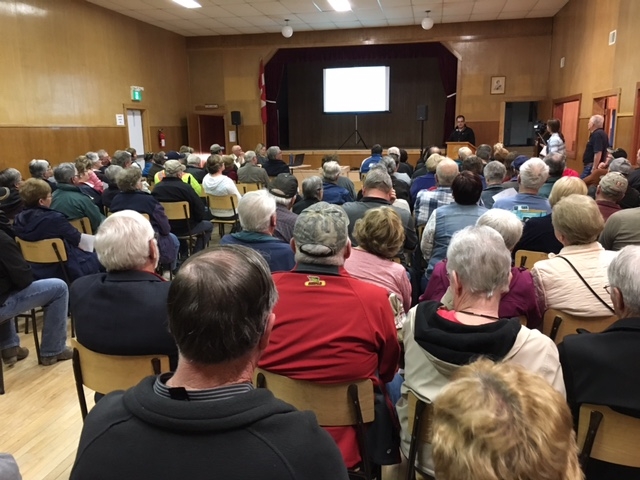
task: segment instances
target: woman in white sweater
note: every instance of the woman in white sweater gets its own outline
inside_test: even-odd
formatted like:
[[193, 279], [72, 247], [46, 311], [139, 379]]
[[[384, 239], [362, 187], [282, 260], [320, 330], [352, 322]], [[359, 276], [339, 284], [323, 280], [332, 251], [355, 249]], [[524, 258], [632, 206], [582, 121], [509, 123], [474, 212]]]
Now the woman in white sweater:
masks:
[[[205, 167], [208, 173], [204, 178], [202, 183], [204, 191], [207, 195], [218, 196], [235, 195], [238, 201], [242, 197], [233, 181], [228, 177], [223, 174], [225, 166], [220, 155], [211, 155], [207, 160]], [[214, 218], [234, 218], [234, 212], [230, 209], [211, 209], [210, 212]]]

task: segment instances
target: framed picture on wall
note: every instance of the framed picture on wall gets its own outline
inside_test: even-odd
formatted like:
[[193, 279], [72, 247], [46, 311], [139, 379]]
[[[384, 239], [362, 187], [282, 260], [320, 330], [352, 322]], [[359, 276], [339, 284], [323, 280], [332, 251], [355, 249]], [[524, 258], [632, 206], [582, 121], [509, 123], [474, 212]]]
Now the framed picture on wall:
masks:
[[492, 76], [491, 79], [491, 87], [490, 92], [492, 95], [497, 94], [505, 94], [505, 88], [506, 76]]

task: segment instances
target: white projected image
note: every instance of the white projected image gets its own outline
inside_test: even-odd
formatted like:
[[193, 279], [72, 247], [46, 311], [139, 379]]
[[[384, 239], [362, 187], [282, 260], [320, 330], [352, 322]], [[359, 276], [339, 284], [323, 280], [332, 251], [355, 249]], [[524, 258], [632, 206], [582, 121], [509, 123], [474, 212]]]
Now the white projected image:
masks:
[[385, 112], [389, 111], [389, 84], [390, 66], [373, 66], [371, 67], [330, 68], [324, 69], [324, 113], [348, 113]]

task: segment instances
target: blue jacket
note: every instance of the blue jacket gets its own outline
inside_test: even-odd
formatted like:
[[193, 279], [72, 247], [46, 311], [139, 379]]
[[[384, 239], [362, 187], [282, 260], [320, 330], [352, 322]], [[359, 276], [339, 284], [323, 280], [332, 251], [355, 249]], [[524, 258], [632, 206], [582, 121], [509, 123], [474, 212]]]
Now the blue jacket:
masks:
[[332, 204], [341, 205], [345, 203], [354, 201], [355, 199], [351, 195], [348, 190], [338, 185], [333, 183], [323, 182], [323, 195], [322, 200], [328, 203]]
[[292, 270], [295, 265], [294, 254], [289, 244], [279, 239], [264, 233], [242, 231], [238, 233], [224, 235], [220, 241], [221, 246], [231, 244], [238, 245], [242, 245], [255, 250], [263, 256], [269, 265], [270, 272], [287, 271]]
[[438, 208], [432, 213], [436, 215], [436, 223], [433, 248], [426, 272], [427, 279], [430, 277], [436, 264], [446, 258], [448, 246], [454, 233], [466, 227], [475, 225], [476, 221], [483, 213], [487, 212], [487, 208], [476, 205], [461, 205], [456, 203], [452, 203]]
[[371, 156], [367, 158], [362, 162], [360, 170], [360, 174], [364, 174], [368, 173], [372, 165], [379, 163], [382, 158], [382, 154], [372, 154]]
[[428, 189], [436, 185], [435, 173], [426, 173], [428, 174], [415, 178], [411, 184], [410, 190], [411, 200], [411, 204], [414, 205], [418, 194], [420, 190]]
[[[64, 242], [68, 259], [65, 266], [71, 282], [82, 276], [97, 273], [102, 269], [95, 252], [87, 252], [78, 248], [81, 236], [80, 232], [70, 224], [64, 214], [45, 207], [35, 207], [26, 209], [15, 218], [14, 229], [18, 238], [31, 242], [54, 238], [61, 238]], [[59, 264], [31, 264], [33, 274], [37, 279], [56, 278], [66, 280]]]

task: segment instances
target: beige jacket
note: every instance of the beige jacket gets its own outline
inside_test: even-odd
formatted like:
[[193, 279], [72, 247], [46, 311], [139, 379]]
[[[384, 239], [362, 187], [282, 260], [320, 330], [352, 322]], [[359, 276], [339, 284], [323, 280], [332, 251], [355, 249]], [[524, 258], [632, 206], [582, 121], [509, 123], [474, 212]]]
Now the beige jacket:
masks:
[[[591, 292], [566, 261], [550, 253], [550, 258], [536, 263], [531, 271], [536, 289], [541, 313], [550, 308], [561, 310], [569, 314], [585, 317], [607, 316], [613, 314]], [[608, 283], [607, 268], [618, 252], [606, 251], [597, 241], [587, 245], [570, 246], [564, 247], [559, 254], [569, 260], [600, 298], [613, 308], [610, 297], [604, 288]]]
[[[409, 457], [410, 435], [408, 428], [408, 412], [407, 393], [410, 389], [418, 398], [427, 401], [436, 399], [441, 389], [446, 385], [453, 374], [460, 366], [445, 362], [433, 356], [422, 348], [414, 339], [414, 330], [416, 311], [415, 307], [409, 311], [403, 329], [405, 356], [405, 380], [401, 389], [402, 395], [396, 406], [401, 426], [401, 449], [405, 457]], [[513, 362], [541, 376], [555, 389], [566, 396], [564, 381], [557, 348], [552, 340], [537, 330], [531, 330], [522, 326], [511, 349], [504, 358], [504, 362]], [[433, 468], [430, 445], [426, 445], [418, 451], [417, 462], [420, 470], [433, 476]]]

